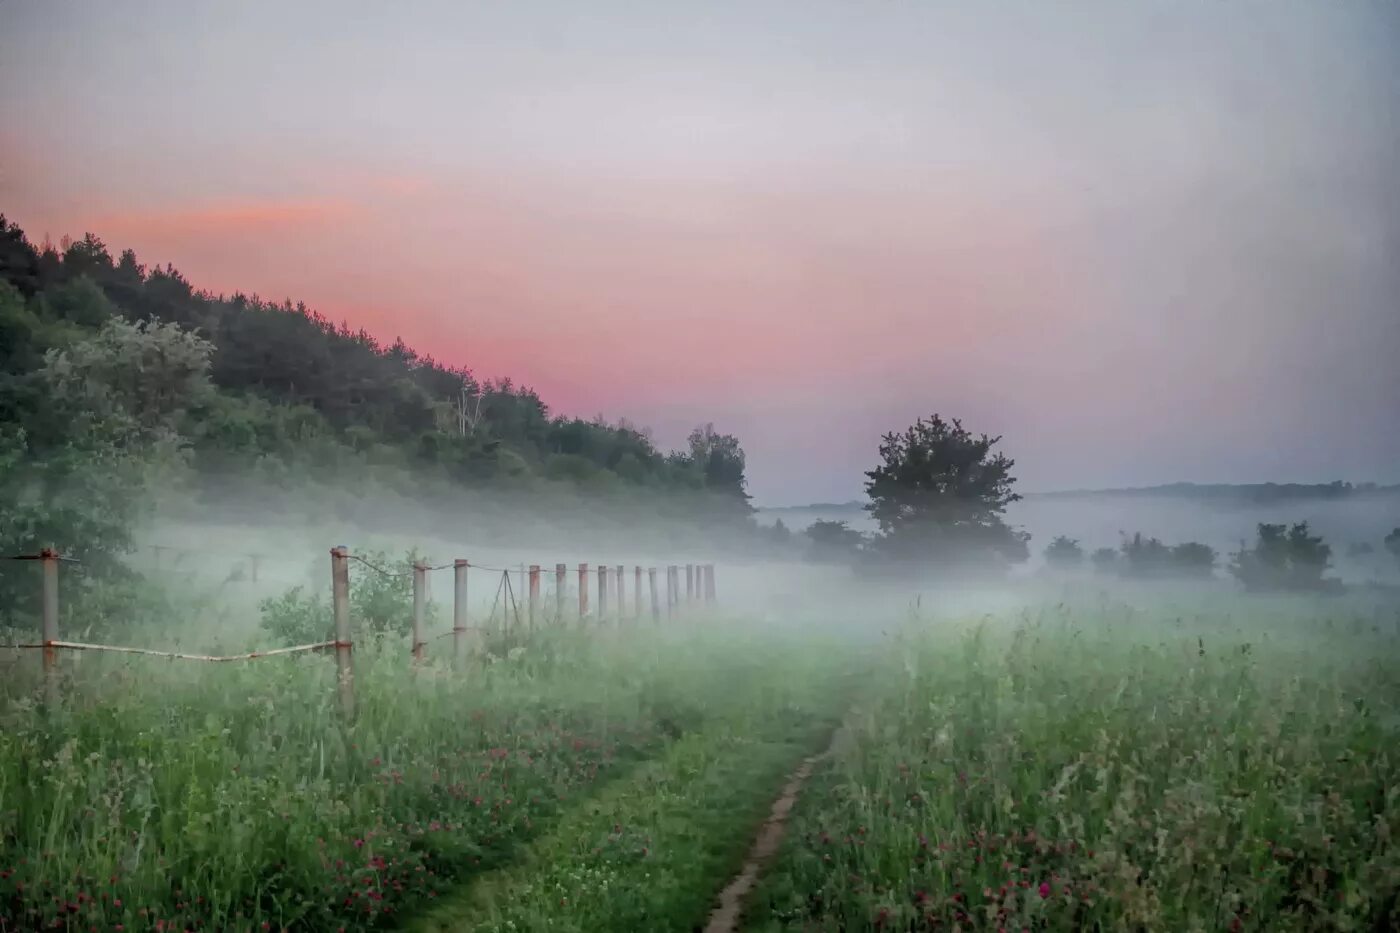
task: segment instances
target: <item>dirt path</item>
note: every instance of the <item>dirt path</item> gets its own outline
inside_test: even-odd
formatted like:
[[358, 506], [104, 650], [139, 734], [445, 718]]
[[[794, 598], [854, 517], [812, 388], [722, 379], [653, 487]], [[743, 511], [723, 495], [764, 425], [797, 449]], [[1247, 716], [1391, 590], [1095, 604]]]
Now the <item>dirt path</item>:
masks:
[[786, 823], [803, 787], [817, 763], [831, 753], [841, 733], [839, 728], [833, 735], [831, 743], [824, 752], [805, 758], [792, 773], [772, 807], [769, 815], [758, 831], [743, 867], [720, 893], [718, 906], [713, 910], [704, 929], [706, 933], [733, 933], [737, 930], [745, 901], [761, 873], [777, 852], [785, 833]]

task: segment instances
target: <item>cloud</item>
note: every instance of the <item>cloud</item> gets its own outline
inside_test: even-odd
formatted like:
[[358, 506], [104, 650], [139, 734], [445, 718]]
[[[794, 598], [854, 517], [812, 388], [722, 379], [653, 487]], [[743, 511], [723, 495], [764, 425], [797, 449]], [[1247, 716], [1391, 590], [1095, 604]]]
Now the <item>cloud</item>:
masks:
[[92, 227], [131, 237], [174, 234], [191, 235], [250, 235], [328, 226], [344, 222], [359, 213], [359, 208], [351, 202], [338, 199], [226, 199], [187, 205], [178, 205], [153, 211], [112, 212], [93, 218]]

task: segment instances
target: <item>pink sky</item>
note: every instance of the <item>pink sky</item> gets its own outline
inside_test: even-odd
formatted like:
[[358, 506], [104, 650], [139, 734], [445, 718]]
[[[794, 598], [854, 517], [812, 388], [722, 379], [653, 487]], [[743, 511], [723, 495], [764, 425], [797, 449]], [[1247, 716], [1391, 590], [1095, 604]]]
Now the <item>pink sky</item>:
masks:
[[609, 21], [557, 3], [439, 9], [405, 20], [368, 6], [355, 15], [155, 3], [99, 9], [61, 3], [17, 11], [0, 41], [0, 79], [26, 90], [0, 103], [0, 208], [36, 238], [92, 231], [150, 263], [172, 262], [199, 287], [296, 300], [450, 362], [531, 385], [560, 413], [631, 418], [673, 445], [699, 420], [741, 435], [756, 497], [774, 503], [856, 497], [879, 435], [933, 411], [962, 416], [973, 428], [1003, 434], [1029, 488], [1201, 481], [1400, 479], [1400, 404], [1396, 178], [1387, 156], [1399, 140], [1394, 18], [1384, 9], [1286, 10], [1265, 26], [1239, 13], [1152, 5], [1059, 17], [1013, 3], [988, 16], [892, 6], [859, 18], [841, 4], [811, 3], [800, 22], [770, 3], [636, 9]]

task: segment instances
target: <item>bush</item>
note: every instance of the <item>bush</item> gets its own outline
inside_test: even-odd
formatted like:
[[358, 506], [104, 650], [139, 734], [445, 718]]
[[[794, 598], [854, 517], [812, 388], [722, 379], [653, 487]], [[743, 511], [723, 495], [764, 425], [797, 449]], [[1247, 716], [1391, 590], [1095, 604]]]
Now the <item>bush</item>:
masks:
[[[413, 599], [412, 566], [421, 556], [411, 550], [400, 562], [392, 562], [380, 551], [364, 555], [364, 560], [387, 571], [383, 574], [361, 564], [356, 565], [365, 572], [356, 575], [350, 588], [350, 607], [352, 627], [357, 637], [380, 639], [392, 635], [402, 636], [411, 632]], [[308, 592], [304, 587], [296, 586], [277, 597], [266, 598], [258, 605], [262, 615], [260, 626], [282, 644], [290, 646], [328, 640], [333, 637], [334, 620], [330, 601], [324, 594]], [[436, 606], [430, 601], [427, 606], [425, 624], [431, 626], [436, 620]]]
[[1083, 563], [1084, 553], [1077, 540], [1062, 536], [1057, 536], [1044, 551], [1046, 561], [1049, 566], [1059, 569], [1069, 569], [1078, 567]]
[[1116, 572], [1118, 568], [1119, 552], [1113, 548], [1103, 547], [1095, 550], [1091, 556], [1091, 560], [1096, 570], [1100, 572]]
[[1213, 577], [1217, 554], [1213, 548], [1198, 542], [1188, 542], [1174, 546], [1171, 550], [1171, 561], [1174, 571], [1184, 576]]
[[807, 559], [819, 562], [838, 562], [851, 560], [858, 554], [865, 541], [865, 536], [856, 530], [850, 529], [845, 521], [817, 520], [804, 531], [810, 543]]
[[1252, 548], [1241, 547], [1233, 556], [1230, 571], [1249, 591], [1315, 591], [1335, 588], [1336, 582], [1323, 577], [1330, 565], [1331, 549], [1320, 536], [1310, 534], [1307, 522], [1291, 525], [1262, 523], [1258, 525], [1256, 542]]

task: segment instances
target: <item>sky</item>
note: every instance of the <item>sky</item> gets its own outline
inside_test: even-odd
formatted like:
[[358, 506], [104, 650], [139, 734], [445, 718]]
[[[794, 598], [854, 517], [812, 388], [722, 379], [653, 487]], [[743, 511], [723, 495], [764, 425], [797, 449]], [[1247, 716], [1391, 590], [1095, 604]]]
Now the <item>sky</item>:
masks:
[[200, 288], [295, 300], [456, 365], [534, 386], [557, 413], [631, 419], [674, 447], [701, 421], [740, 436], [753, 494], [765, 506], [856, 499], [881, 437], [935, 411], [1002, 438], [1025, 491], [1196, 482], [1400, 480], [1400, 3], [1302, 0], [1011, 2], [767, 0], [404, 3], [0, 1], [0, 210], [37, 240], [92, 232], [150, 264], [171, 262]]

